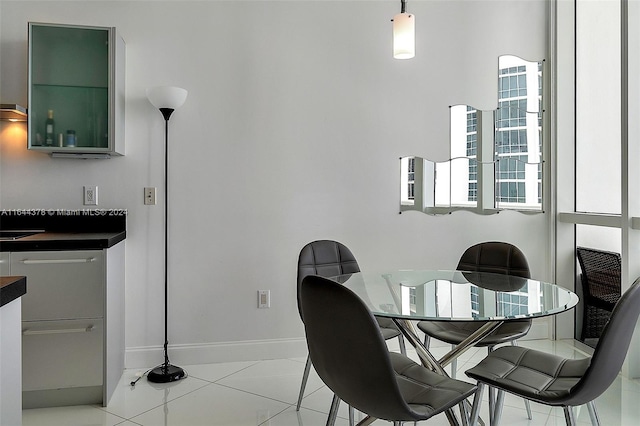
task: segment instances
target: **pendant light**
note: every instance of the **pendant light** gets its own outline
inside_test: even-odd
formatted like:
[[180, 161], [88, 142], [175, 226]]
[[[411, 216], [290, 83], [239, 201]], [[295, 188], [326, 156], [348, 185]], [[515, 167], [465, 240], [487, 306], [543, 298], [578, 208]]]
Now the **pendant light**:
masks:
[[395, 59], [412, 59], [415, 55], [415, 15], [406, 13], [406, 0], [401, 0], [401, 13], [394, 16], [393, 20], [393, 55]]

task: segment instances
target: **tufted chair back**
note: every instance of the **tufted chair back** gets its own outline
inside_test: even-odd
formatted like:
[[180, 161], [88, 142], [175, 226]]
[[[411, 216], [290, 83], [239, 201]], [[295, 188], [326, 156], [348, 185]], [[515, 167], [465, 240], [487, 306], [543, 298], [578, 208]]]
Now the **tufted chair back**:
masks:
[[329, 277], [346, 274], [360, 272], [359, 266], [352, 252], [344, 245], [339, 242], [331, 240], [318, 240], [309, 243], [303, 247], [299, 255], [298, 263], [297, 288], [298, 308], [301, 318], [303, 318], [300, 299], [301, 284], [304, 277], [308, 275], [318, 275], [324, 277]]
[[526, 257], [519, 248], [509, 243], [504, 242], [491, 241], [476, 244], [468, 248], [463, 254], [460, 259], [456, 269], [464, 271], [469, 271], [495, 273], [519, 276], [525, 278], [531, 277], [528, 263]]

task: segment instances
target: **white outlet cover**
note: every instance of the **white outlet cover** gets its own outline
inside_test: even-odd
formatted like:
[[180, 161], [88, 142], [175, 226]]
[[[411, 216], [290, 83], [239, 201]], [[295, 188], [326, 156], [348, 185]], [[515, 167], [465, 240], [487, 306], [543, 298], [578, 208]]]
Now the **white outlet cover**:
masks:
[[156, 205], [156, 188], [154, 187], [145, 187], [144, 190], [144, 204], [147, 205]]
[[258, 308], [263, 309], [270, 308], [270, 290], [259, 290], [258, 293]]
[[83, 204], [86, 205], [98, 205], [98, 187], [96, 186], [84, 186], [83, 189]]

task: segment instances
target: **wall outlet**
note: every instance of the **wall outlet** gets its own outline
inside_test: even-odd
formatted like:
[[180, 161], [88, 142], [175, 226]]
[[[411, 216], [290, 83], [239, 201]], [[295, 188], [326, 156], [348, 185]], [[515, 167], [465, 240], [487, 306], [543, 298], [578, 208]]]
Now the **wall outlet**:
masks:
[[156, 188], [154, 187], [145, 187], [144, 190], [144, 204], [147, 205], [156, 205]]
[[259, 290], [258, 293], [258, 308], [262, 309], [269, 308], [270, 308], [270, 290]]
[[83, 204], [86, 205], [98, 205], [98, 187], [96, 186], [84, 186], [83, 189]]

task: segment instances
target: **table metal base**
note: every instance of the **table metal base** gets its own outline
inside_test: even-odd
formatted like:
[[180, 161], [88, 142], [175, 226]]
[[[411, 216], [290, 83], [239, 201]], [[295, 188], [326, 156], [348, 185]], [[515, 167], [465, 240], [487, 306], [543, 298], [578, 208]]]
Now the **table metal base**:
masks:
[[[505, 321], [495, 321], [487, 322], [459, 344], [438, 360], [432, 355], [419, 338], [412, 322], [408, 320], [393, 318], [392, 319], [404, 336], [416, 350], [418, 356], [425, 367], [439, 374], [449, 377], [449, 375], [444, 368], [449, 364], [498, 328]], [[472, 407], [466, 399], [460, 408], [462, 421], [462, 425], [467, 425], [469, 420], [468, 413], [468, 409]], [[449, 423], [453, 426], [459, 426], [460, 423], [453, 410], [447, 410], [446, 413]], [[484, 421], [478, 417], [478, 422], [481, 426], [485, 425]]]

